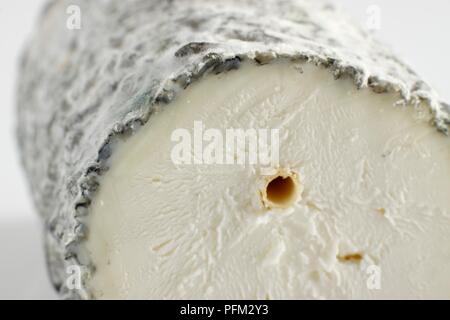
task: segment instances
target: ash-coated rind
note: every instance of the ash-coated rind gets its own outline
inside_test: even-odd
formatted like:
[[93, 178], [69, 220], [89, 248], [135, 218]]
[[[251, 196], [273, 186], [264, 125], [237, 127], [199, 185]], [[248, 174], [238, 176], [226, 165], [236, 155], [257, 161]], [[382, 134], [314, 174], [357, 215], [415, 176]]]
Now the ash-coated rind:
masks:
[[[91, 201], [100, 186], [98, 178], [108, 170], [108, 160], [113, 152], [115, 142], [126, 139], [146, 123], [155, 108], [169, 103], [184, 89], [207, 74], [239, 69], [241, 63], [267, 64], [277, 59], [310, 62], [328, 69], [337, 77], [351, 77], [358, 88], [370, 87], [375, 93], [398, 92], [398, 104], [414, 106], [424, 102], [429, 106], [434, 116], [434, 126], [447, 135], [450, 122], [449, 105], [440, 101], [438, 95], [388, 49], [352, 22], [346, 15], [328, 4], [319, 1], [283, 0], [260, 1], [256, 0], [165, 0], [108, 0], [102, 1], [80, 0], [52, 0], [46, 5], [34, 34], [25, 51], [21, 62], [18, 95], [18, 136], [22, 158], [36, 207], [42, 218], [45, 230], [45, 244], [51, 280], [63, 298], [86, 299], [92, 297], [88, 289], [72, 290], [66, 284], [68, 266], [84, 267], [86, 277], [95, 270], [83, 248], [83, 241], [89, 232], [85, 222]], [[67, 29], [68, 7], [78, 5], [81, 15], [81, 29]]]

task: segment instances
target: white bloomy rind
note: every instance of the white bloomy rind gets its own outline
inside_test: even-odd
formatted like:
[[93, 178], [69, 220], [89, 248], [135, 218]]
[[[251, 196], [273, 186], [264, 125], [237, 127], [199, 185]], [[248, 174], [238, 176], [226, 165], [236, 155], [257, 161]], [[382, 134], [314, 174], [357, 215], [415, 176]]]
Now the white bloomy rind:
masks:
[[[319, 1], [240, 1], [228, 0], [219, 2], [210, 0], [174, 1], [118, 0], [100, 1], [78, 0], [49, 1], [44, 11], [39, 26], [22, 59], [18, 95], [18, 133], [23, 162], [30, 182], [36, 206], [44, 221], [47, 255], [52, 281], [64, 298], [90, 298], [92, 292], [86, 289], [70, 290], [67, 285], [67, 268], [71, 266], [86, 266], [88, 270], [94, 270], [91, 260], [81, 245], [87, 234], [85, 219], [99, 186], [99, 179], [108, 169], [108, 161], [118, 140], [124, 140], [147, 122], [155, 107], [171, 102], [178, 93], [206, 74], [238, 69], [243, 61], [250, 60], [262, 64], [281, 59], [300, 62], [308, 62], [328, 68], [337, 77], [351, 77], [358, 88], [368, 87], [379, 93], [388, 92], [397, 93], [395, 103], [410, 106], [417, 106], [422, 102], [431, 110], [433, 124], [443, 133], [447, 133], [449, 121], [448, 106], [440, 102], [438, 96], [412, 70], [397, 59], [391, 52], [349, 21], [343, 14]], [[67, 29], [67, 8], [72, 5], [79, 6], [81, 14], [81, 29]]]

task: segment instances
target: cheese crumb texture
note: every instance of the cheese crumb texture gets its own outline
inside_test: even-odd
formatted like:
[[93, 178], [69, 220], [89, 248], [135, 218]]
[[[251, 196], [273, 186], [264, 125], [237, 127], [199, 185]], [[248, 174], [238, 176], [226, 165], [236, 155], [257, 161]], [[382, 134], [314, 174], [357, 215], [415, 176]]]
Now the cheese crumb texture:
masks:
[[[399, 97], [393, 94], [377, 94], [367, 89], [357, 90], [350, 79], [335, 80], [329, 71], [309, 64], [297, 64], [279, 61], [261, 66], [244, 62], [239, 70], [206, 77], [190, 86], [170, 104], [159, 109], [142, 129], [118, 146], [112, 156], [110, 170], [102, 177], [99, 190], [92, 204], [88, 224], [89, 234], [85, 244], [96, 269], [87, 283], [95, 298], [156, 299], [219, 299], [380, 298], [450, 298], [450, 140], [430, 125], [429, 107], [393, 106]], [[287, 186], [287, 197], [269, 198], [267, 191], [269, 178], [261, 165], [197, 164], [174, 164], [170, 156], [174, 145], [170, 135], [181, 127], [192, 131], [195, 121], [201, 121], [205, 127], [224, 131], [229, 128], [256, 129], [280, 129], [279, 167], [273, 170], [284, 170], [280, 177], [291, 179], [292, 185]], [[273, 205], [273, 199], [286, 199], [281, 205]]]

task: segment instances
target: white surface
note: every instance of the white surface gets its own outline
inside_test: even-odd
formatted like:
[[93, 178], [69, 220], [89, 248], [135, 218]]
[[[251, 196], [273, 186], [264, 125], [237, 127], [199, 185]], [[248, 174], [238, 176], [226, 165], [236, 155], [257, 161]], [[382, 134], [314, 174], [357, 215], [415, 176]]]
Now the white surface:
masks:
[[[114, 151], [109, 172], [102, 179], [102, 186], [92, 204], [89, 224], [90, 236], [85, 244], [97, 269], [88, 283], [96, 298], [117, 299], [398, 299], [450, 299], [450, 281], [448, 253], [450, 249], [450, 199], [447, 194], [450, 189], [450, 141], [428, 124], [431, 117], [425, 110], [414, 112], [413, 108], [393, 108], [398, 96], [374, 94], [370, 89], [357, 90], [351, 80], [336, 81], [330, 72], [309, 64], [279, 62], [261, 66], [242, 62], [239, 71], [214, 76], [190, 86], [166, 109], [151, 116], [148, 124]], [[266, 147], [279, 155], [280, 172], [275, 164], [251, 163], [244, 152], [246, 148], [235, 147], [224, 133], [227, 128], [249, 129], [279, 128], [279, 144], [271, 138]], [[262, 174], [262, 168], [274, 168], [274, 176], [289, 172], [296, 173], [302, 195], [286, 208], [267, 209], [262, 203], [261, 196], [270, 177]], [[197, 120], [204, 126], [203, 154], [196, 152], [196, 159], [209, 165], [196, 165], [186, 156], [176, 164], [170, 153], [191, 155], [193, 140], [202, 133], [192, 128]], [[367, 287], [367, 270], [375, 265], [383, 271], [379, 291]], [[183, 138], [155, 140], [151, 137], [168, 137], [179, 128], [187, 128]], [[360, 254], [361, 260], [353, 263], [343, 261], [347, 255]], [[211, 142], [223, 141], [212, 155]], [[240, 156], [244, 165], [225, 166], [219, 163], [237, 163]], [[261, 149], [254, 151], [249, 146], [247, 155], [257, 154]], [[263, 133], [256, 133], [261, 139], [268, 136]], [[227, 113], [226, 119], [216, 115]]]
[[40, 225], [31, 203], [19, 162], [14, 134], [15, 126], [15, 115], [14, 111], [15, 95], [15, 83], [18, 55], [25, 40], [31, 31], [36, 16], [39, 12], [43, 0], [20, 0], [8, 1], [2, 0], [0, 4], [0, 105], [3, 112], [0, 118], [0, 146], [2, 151], [0, 161], [0, 175], [1, 179], [0, 188], [0, 250], [2, 254], [0, 260], [0, 299], [55, 299], [56, 295], [48, 281], [44, 259], [43, 247], [41, 239]]
[[[0, 118], [0, 146], [2, 151], [0, 161], [0, 200], [0, 252], [4, 253], [0, 261], [0, 298], [55, 298], [46, 278], [41, 242], [39, 238], [39, 226], [29, 198], [28, 192], [19, 166], [14, 137], [15, 119], [14, 106], [15, 74], [18, 55], [26, 38], [33, 27], [34, 20], [44, 0], [2, 0], [0, 4], [0, 104], [3, 112]], [[378, 5], [381, 10], [381, 28], [377, 33], [378, 37], [392, 45], [396, 52], [437, 89], [445, 100], [450, 101], [450, 83], [447, 78], [450, 67], [450, 44], [446, 39], [446, 34], [450, 29], [450, 21], [447, 16], [450, 9], [450, 2], [446, 0], [398, 0], [394, 1], [384, 0], [335, 0], [334, 2], [342, 4], [357, 21], [365, 25], [368, 18], [366, 10], [371, 5]], [[18, 242], [12, 239], [23, 239]], [[25, 268], [30, 269], [27, 274]]]

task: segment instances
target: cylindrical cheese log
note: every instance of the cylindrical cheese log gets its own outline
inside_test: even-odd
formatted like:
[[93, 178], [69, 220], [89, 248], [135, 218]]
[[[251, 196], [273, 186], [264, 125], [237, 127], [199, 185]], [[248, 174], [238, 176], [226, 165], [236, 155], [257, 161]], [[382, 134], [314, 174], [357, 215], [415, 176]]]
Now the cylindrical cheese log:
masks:
[[[34, 201], [44, 223], [47, 260], [53, 284], [64, 298], [206, 298], [245, 299], [322, 298], [450, 298], [450, 201], [447, 196], [450, 185], [449, 107], [407, 66], [397, 59], [389, 50], [331, 6], [318, 1], [189, 0], [156, 1], [136, 0], [120, 1], [50, 0], [22, 59], [18, 95], [18, 134], [22, 156]], [[240, 157], [225, 147], [226, 131], [241, 128], [261, 136], [268, 132], [278, 139], [277, 162], [266, 165]], [[185, 136], [192, 137], [192, 153], [174, 149]], [[215, 140], [213, 161], [206, 160], [206, 145]], [[199, 131], [203, 145], [195, 143]]]

